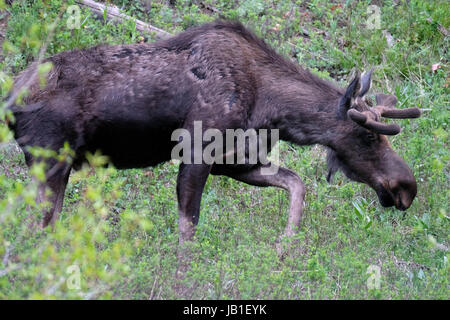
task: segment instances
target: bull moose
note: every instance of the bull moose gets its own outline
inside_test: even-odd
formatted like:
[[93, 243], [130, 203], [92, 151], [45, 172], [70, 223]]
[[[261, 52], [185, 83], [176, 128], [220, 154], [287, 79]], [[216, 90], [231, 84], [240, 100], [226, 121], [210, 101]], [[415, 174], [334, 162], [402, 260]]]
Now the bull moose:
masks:
[[[46, 159], [46, 182], [39, 185], [38, 201], [48, 200], [52, 205], [44, 211], [43, 226], [53, 224], [62, 208], [64, 195], [71, 168], [78, 169], [86, 160], [86, 153], [100, 150], [116, 168], [139, 168], [152, 166], [171, 159], [171, 151], [176, 142], [170, 138], [174, 130], [182, 128], [191, 132], [195, 121], [202, 121], [203, 129], [215, 128], [223, 132], [230, 128], [279, 130], [279, 139], [299, 145], [319, 144], [328, 148], [328, 181], [337, 170], [342, 170], [348, 178], [368, 185], [375, 190], [382, 206], [406, 210], [411, 204], [417, 193], [416, 181], [411, 170], [391, 147], [386, 136], [399, 134], [399, 125], [382, 123], [381, 118], [415, 118], [420, 116], [419, 108], [395, 109], [396, 96], [378, 93], [375, 106], [365, 96], [370, 88], [372, 71], [356, 76], [345, 90], [321, 78], [278, 54], [239, 22], [218, 21], [190, 29], [173, 37], [152, 43], [108, 46], [104, 45], [87, 49], [62, 52], [44, 60], [52, 63], [52, 68], [46, 77], [46, 86], [42, 88], [39, 79], [32, 80], [23, 106], [15, 105], [11, 107], [12, 115], [9, 124], [24, 154], [28, 167], [37, 161], [29, 151], [28, 146], [39, 146], [57, 151], [67, 142], [75, 153], [71, 162], [59, 162], [55, 159]], [[290, 209], [285, 235], [293, 235], [299, 227], [304, 205], [305, 185], [295, 172], [281, 167], [272, 175], [261, 175], [261, 169], [272, 164], [233, 164], [181, 163], [177, 179], [180, 243], [192, 239], [198, 222], [202, 192], [209, 174], [227, 176], [251, 185], [280, 187], [290, 192]], [[18, 75], [14, 88], [20, 88], [36, 74], [37, 66], [37, 62]]]

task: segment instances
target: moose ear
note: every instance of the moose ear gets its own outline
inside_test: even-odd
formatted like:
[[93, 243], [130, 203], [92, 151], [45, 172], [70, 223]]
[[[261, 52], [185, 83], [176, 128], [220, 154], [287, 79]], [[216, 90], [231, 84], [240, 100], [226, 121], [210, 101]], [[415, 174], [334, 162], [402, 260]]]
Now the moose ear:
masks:
[[377, 105], [380, 105], [392, 108], [396, 105], [397, 101], [397, 100], [396, 96], [387, 94], [377, 94], [376, 97], [376, 101]]
[[371, 78], [374, 68], [371, 68], [369, 72], [365, 73], [361, 76], [361, 90], [360, 90], [358, 95], [361, 97], [362, 97], [370, 90], [371, 86], [371, 82], [372, 82]]
[[360, 92], [361, 86], [361, 78], [360, 73], [358, 70], [357, 73], [355, 77], [351, 82], [347, 88], [345, 93], [341, 99], [339, 105], [339, 116], [341, 119], [345, 119], [346, 117], [347, 112], [351, 106], [352, 104], [352, 100], [357, 97], [359, 92]]

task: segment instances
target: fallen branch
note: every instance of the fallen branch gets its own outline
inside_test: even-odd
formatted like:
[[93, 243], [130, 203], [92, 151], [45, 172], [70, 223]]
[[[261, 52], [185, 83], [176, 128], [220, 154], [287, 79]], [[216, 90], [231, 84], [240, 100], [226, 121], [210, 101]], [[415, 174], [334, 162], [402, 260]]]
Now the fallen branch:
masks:
[[201, 3], [200, 1], [200, 6], [204, 8], [205, 8], [205, 9], [217, 14], [222, 17], [221, 12], [215, 7], [202, 1]]
[[[127, 20], [133, 20], [133, 18], [125, 14], [120, 12], [119, 8], [112, 6], [106, 6], [97, 2], [90, 0], [76, 0], [75, 2], [80, 5], [89, 8], [94, 13], [98, 16], [103, 17], [106, 11], [106, 18], [108, 21], [119, 22], [123, 22]], [[135, 19], [136, 23], [136, 29], [140, 32], [146, 32], [155, 33], [157, 39], [165, 39], [171, 36], [171, 34], [163, 30], [148, 24], [140, 20]]]

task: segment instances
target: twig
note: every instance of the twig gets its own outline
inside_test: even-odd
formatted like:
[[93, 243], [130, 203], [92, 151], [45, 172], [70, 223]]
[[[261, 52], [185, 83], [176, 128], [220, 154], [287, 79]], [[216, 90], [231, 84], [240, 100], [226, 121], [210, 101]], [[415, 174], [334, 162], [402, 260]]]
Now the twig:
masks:
[[14, 249], [14, 246], [13, 245], [6, 247], [6, 251], [2, 260], [2, 263], [5, 267], [8, 263], [9, 261], [9, 256], [11, 252], [12, 249]]
[[153, 300], [154, 292], [154, 291], [158, 277], [156, 276], [153, 284], [152, 287], [148, 300]]
[[165, 39], [171, 36], [171, 34], [159, 28], [155, 27], [140, 20], [131, 17], [121, 12], [117, 7], [109, 6], [104, 5], [91, 0], [76, 0], [75, 2], [80, 5], [88, 8], [92, 11], [98, 16], [103, 17], [106, 13], [106, 19], [112, 21], [117, 21], [122, 22], [128, 20], [135, 20], [136, 24], [136, 29], [140, 32], [148, 32], [155, 33], [158, 39]]
[[201, 0], [200, 4], [202, 7], [214, 13], [216, 13], [220, 16], [223, 17], [223, 16], [219, 10], [215, 7], [202, 1]]

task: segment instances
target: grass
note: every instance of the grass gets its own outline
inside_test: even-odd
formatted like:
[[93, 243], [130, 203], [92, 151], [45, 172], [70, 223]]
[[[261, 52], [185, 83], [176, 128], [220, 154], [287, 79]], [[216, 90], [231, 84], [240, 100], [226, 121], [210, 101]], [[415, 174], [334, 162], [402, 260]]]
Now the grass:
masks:
[[[399, 121], [404, 131], [391, 139], [394, 148], [413, 170], [418, 182], [418, 197], [405, 215], [393, 209], [382, 209], [370, 187], [348, 181], [340, 172], [331, 185], [326, 182], [325, 152], [320, 146], [300, 147], [284, 143], [280, 145], [281, 164], [296, 171], [307, 185], [306, 206], [300, 232], [292, 239], [287, 240], [285, 257], [277, 255], [275, 243], [287, 223], [288, 194], [275, 188], [255, 188], [224, 177], [210, 177], [204, 191], [196, 240], [192, 245], [192, 262], [183, 284], [191, 290], [181, 296], [174, 288], [177, 265], [177, 208], [175, 190], [177, 167], [173, 162], [147, 169], [119, 171], [113, 168], [86, 168], [72, 174], [66, 194], [63, 212], [54, 232], [47, 230], [35, 232], [29, 227], [42, 211], [33, 201], [36, 189], [29, 176], [42, 174], [42, 168], [36, 167], [28, 174], [22, 155], [14, 144], [2, 143], [0, 152], [0, 299], [38, 298], [213, 299], [449, 299], [449, 154], [447, 125], [449, 117], [448, 35], [450, 6], [447, 1], [371, 1], [380, 7], [380, 29], [367, 28], [369, 1], [289, 1], [245, 0], [239, 3], [221, 0], [190, 1], [182, 0], [172, 6], [166, 1], [153, 1], [149, 9], [138, 1], [110, 1], [130, 15], [173, 33], [221, 17], [241, 20], [280, 52], [326, 78], [334, 78], [344, 86], [353, 70], [376, 66], [372, 91], [396, 94], [402, 107], [418, 106], [424, 110], [421, 119]], [[2, 95], [6, 94], [9, 77], [26, 67], [35, 57], [50, 24], [59, 13], [65, 1], [17, 1], [4, 12], [8, 19], [1, 65]], [[75, 48], [85, 48], [101, 43], [128, 43], [143, 41], [131, 21], [116, 25], [96, 19], [85, 10], [81, 10], [82, 29], [68, 30], [66, 13], [60, 21], [46, 55]], [[368, 289], [369, 266], [380, 267], [380, 287]], [[0, 141], [6, 142], [12, 135], [0, 124]], [[95, 155], [90, 161], [94, 167], [103, 161]], [[73, 288], [79, 271], [80, 289]], [[439, 64], [439, 69], [432, 71], [432, 64]], [[386, 35], [393, 39], [389, 44]]]

